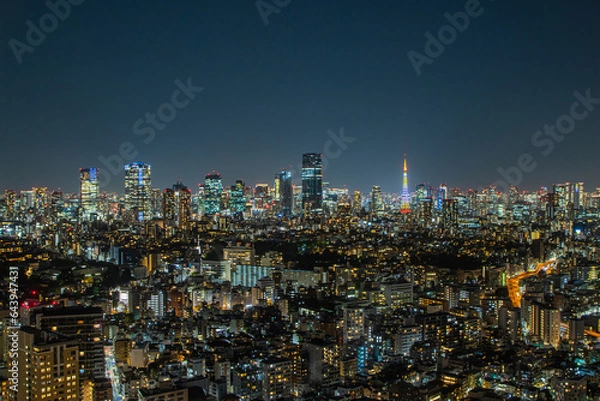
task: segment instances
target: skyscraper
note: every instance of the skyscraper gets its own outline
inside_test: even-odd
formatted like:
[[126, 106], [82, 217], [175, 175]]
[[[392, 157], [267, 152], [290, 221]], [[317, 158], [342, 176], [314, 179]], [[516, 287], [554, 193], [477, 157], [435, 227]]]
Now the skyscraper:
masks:
[[237, 180], [235, 185], [231, 186], [230, 191], [230, 208], [231, 212], [235, 215], [240, 216], [245, 212], [246, 208], [245, 185], [242, 180]]
[[403, 172], [403, 183], [401, 199], [401, 213], [406, 214], [410, 212], [410, 196], [408, 188], [408, 173], [407, 166], [406, 155], [404, 155]]
[[16, 218], [16, 203], [17, 195], [15, 191], [13, 190], [5, 190], [5, 218], [8, 220], [12, 220]]
[[384, 206], [383, 201], [381, 189], [379, 186], [375, 185], [372, 187], [371, 198], [371, 212], [379, 216], [383, 214], [384, 210]]
[[223, 189], [221, 175], [215, 172], [205, 175], [204, 198], [204, 213], [207, 215], [213, 215], [218, 214], [221, 210], [221, 201]]
[[456, 227], [458, 219], [458, 209], [457, 211], [458, 201], [455, 199], [444, 199], [442, 203], [443, 203], [442, 208], [442, 225], [444, 230], [451, 230]]
[[178, 182], [171, 188], [167, 188], [163, 193], [163, 215], [166, 225], [178, 228], [184, 231], [186, 230], [191, 214], [191, 192], [182, 182]]
[[128, 210], [133, 213], [136, 220], [141, 221], [149, 220], [153, 217], [151, 212], [152, 208], [151, 195], [152, 195], [151, 174], [151, 166], [141, 162], [134, 162], [125, 166], [125, 193]]
[[360, 211], [362, 207], [362, 195], [360, 191], [356, 190], [353, 193], [352, 204], [353, 212], [356, 213], [360, 212]]
[[275, 185], [276, 192], [275, 198], [277, 202], [279, 202], [281, 216], [288, 216], [292, 215], [293, 205], [293, 194], [292, 177], [292, 173], [284, 170], [276, 176]]
[[448, 199], [448, 188], [446, 184], [442, 183], [439, 187], [437, 193], [437, 209], [441, 211], [443, 204], [443, 200]]
[[323, 182], [322, 159], [322, 154], [309, 153], [303, 154], [302, 163], [302, 207], [304, 213], [319, 212], [322, 210], [323, 194]]
[[99, 193], [98, 170], [97, 168], [80, 168], [80, 186], [79, 197], [80, 215], [82, 219], [86, 221], [93, 220], [98, 210]]

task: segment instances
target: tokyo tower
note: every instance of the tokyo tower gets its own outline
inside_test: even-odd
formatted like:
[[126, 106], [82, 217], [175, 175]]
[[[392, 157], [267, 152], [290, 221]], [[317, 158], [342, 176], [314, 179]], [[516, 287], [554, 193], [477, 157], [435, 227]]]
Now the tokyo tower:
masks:
[[401, 199], [401, 210], [400, 210], [402, 214], [408, 214], [410, 211], [410, 195], [408, 189], [408, 174], [406, 158], [406, 154], [404, 155], [403, 174], [403, 185]]

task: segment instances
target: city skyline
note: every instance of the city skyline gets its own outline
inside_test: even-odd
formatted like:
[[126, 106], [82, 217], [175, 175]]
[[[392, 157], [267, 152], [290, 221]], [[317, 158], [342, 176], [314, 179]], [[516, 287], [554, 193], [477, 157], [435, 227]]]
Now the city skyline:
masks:
[[[544, 10], [544, 18], [538, 18], [538, 6], [518, 3], [519, 13], [514, 15], [515, 4], [482, 1], [476, 17], [438, 55], [416, 69], [409, 52], [424, 54], [428, 36], [449, 24], [448, 16], [464, 11], [464, 1], [418, 7], [410, 4], [349, 2], [342, 10], [328, 3], [310, 7], [296, 2], [269, 16], [267, 25], [253, 3], [238, 6], [133, 2], [113, 7], [86, 1], [71, 7], [69, 16], [32, 51], [21, 54], [20, 64], [11, 46], [5, 45], [3, 126], [4, 145], [0, 151], [0, 189], [41, 186], [75, 191], [77, 180], [70, 179], [78, 167], [102, 167], [98, 159], [120, 154], [121, 146], [136, 157], [126, 161], [143, 160], [156, 167], [155, 182], [165, 188], [177, 177], [197, 182], [205, 171], [218, 170], [226, 177], [260, 183], [285, 166], [299, 164], [298, 155], [310, 151], [322, 152], [342, 126], [346, 137], [354, 140], [331, 149], [332, 158], [325, 173], [328, 182], [366, 190], [375, 184], [387, 191], [398, 187], [399, 152], [411, 155], [412, 182], [450, 182], [459, 187], [481, 187], [502, 178], [498, 171], [515, 165], [522, 154], [531, 154], [537, 167], [523, 175], [521, 187], [550, 186], [554, 181], [581, 180], [596, 186], [594, 149], [598, 143], [599, 118], [594, 110], [565, 138], [550, 148], [533, 144], [537, 133], [569, 111], [575, 91], [596, 99], [600, 87], [594, 66], [597, 61], [593, 38], [598, 29], [594, 19], [598, 5], [589, 1], [576, 8], [563, 4]], [[4, 41], [26, 41], [29, 20], [34, 26], [49, 10], [43, 2], [28, 5], [10, 4], [2, 18]], [[106, 190], [121, 191], [121, 179], [111, 181]], [[546, 54], [560, 54], [549, 65]], [[152, 121], [148, 113], [166, 118]], [[104, 20], [108, 25], [88, 22]]]
[[[510, 192], [502, 188], [516, 187], [523, 192], [535, 192], [544, 188], [549, 189], [554, 185], [564, 182], [585, 182], [578, 179], [554, 180], [545, 185], [541, 184], [536, 187], [526, 187], [519, 185], [513, 185], [504, 181], [496, 179], [496, 181], [477, 187], [470, 186], [462, 187], [451, 184], [447, 187], [453, 189], [481, 191], [494, 186], [498, 192], [505, 193]], [[223, 187], [232, 186], [239, 182], [245, 182], [248, 187], [256, 186], [265, 183], [270, 186], [274, 186], [281, 172], [291, 174], [293, 186], [302, 187], [302, 171], [292, 172], [283, 167], [280, 173], [271, 174], [271, 178], [252, 182], [238, 176], [230, 177], [223, 180]], [[97, 177], [95, 185], [100, 193], [114, 193], [127, 194], [127, 166], [141, 164], [151, 168], [154, 164], [137, 160], [123, 166], [125, 172], [121, 175], [111, 176], [111, 181], [121, 182], [121, 188], [115, 188], [115, 184], [110, 186], [111, 190], [107, 190], [102, 184], [102, 179]], [[50, 190], [59, 190], [64, 193], [81, 194], [81, 177], [82, 171], [95, 170], [94, 176], [102, 177], [102, 169], [98, 167], [80, 167], [78, 170], [80, 175], [78, 187], [72, 190], [64, 190], [69, 186], [61, 186], [54, 188], [44, 185], [16, 188], [0, 188], [1, 192], [10, 191], [27, 191], [33, 188], [46, 188]], [[204, 186], [206, 177], [216, 173], [222, 181], [222, 174], [213, 168], [209, 173], [201, 174], [205, 179], [188, 180], [182, 175], [178, 175], [165, 185], [156, 184], [153, 177], [151, 188], [170, 189], [175, 184], [184, 183], [192, 188]], [[396, 194], [402, 196], [405, 188], [404, 183], [405, 179], [406, 155], [401, 160], [401, 167], [398, 172], [398, 184], [396, 188], [389, 189], [384, 188], [383, 193]], [[421, 181], [413, 179], [411, 174], [410, 184], [406, 187], [408, 194], [414, 195], [422, 184], [435, 188], [439, 185], [447, 186], [446, 181], [441, 180], [439, 184], [427, 180]], [[346, 188], [350, 190], [357, 190], [364, 194], [369, 193], [373, 186], [382, 187], [375, 182], [367, 188], [359, 188], [351, 185], [331, 183], [323, 173], [322, 183], [332, 188]], [[587, 188], [598, 188], [594, 185], [588, 184]], [[293, 165], [288, 166], [293, 170]]]
[[29, 0], [5, 3], [1, 15], [0, 166], [0, 400], [89, 401], [463, 401], [475, 400], [572, 401], [600, 400], [600, 180], [597, 176], [600, 121], [599, 1], [529, 2], [502, 0], [304, 2], [297, 0], [253, 0], [244, 2]]

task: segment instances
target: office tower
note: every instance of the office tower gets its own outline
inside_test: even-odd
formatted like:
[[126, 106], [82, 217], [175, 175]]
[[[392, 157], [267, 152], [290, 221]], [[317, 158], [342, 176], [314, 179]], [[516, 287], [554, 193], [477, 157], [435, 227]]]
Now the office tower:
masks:
[[[53, 191], [51, 195], [50, 201], [50, 205], [51, 213], [54, 219], [54, 222], [58, 221], [58, 219], [62, 214], [65, 208], [65, 200], [62, 193], [59, 189], [58, 191]], [[98, 207], [99, 206], [98, 211], [100, 215], [102, 213], [100, 209], [101, 204], [99, 199]]]
[[415, 202], [417, 205], [420, 201], [428, 196], [428, 193], [426, 185], [424, 183], [420, 183], [422, 184], [417, 185], [415, 193]]
[[444, 230], [450, 230], [456, 227], [458, 222], [458, 203], [456, 199], [444, 199], [442, 203], [442, 226]]
[[18, 358], [19, 374], [17, 401], [39, 400], [50, 401], [80, 401], [79, 349], [77, 340], [55, 332], [50, 332], [30, 327], [23, 327], [18, 331], [19, 345], [19, 354]]
[[276, 186], [275, 197], [279, 205], [280, 216], [291, 216], [293, 209], [293, 192], [292, 177], [292, 173], [284, 170], [278, 174], [275, 179]]
[[406, 214], [410, 212], [410, 196], [408, 188], [408, 173], [407, 166], [406, 155], [404, 155], [403, 172], [403, 183], [401, 199], [401, 213]]
[[362, 207], [362, 196], [360, 191], [356, 190], [353, 193], [352, 206], [354, 214], [355, 213], [361, 212], [360, 211]]
[[221, 202], [223, 189], [221, 175], [218, 173], [214, 172], [205, 176], [204, 197], [204, 213], [211, 216], [220, 213], [221, 209]]
[[262, 369], [263, 377], [263, 400], [268, 401], [280, 399], [289, 397], [292, 389], [292, 361], [286, 359], [273, 356], [270, 356], [263, 361]]
[[323, 192], [323, 179], [322, 154], [308, 153], [303, 155], [302, 160], [302, 208], [304, 213], [307, 214], [311, 212], [322, 212]]
[[377, 214], [375, 215], [379, 216], [383, 215], [384, 211], [384, 207], [381, 189], [379, 186], [374, 185], [372, 188], [371, 197], [371, 212]]
[[171, 188], [165, 189], [163, 193], [163, 217], [166, 226], [175, 227], [185, 232], [187, 228], [191, 215], [191, 192], [182, 182], [178, 182]]
[[105, 371], [104, 344], [102, 327], [103, 321], [103, 312], [101, 308], [97, 307], [71, 306], [70, 307], [54, 308], [45, 308], [39, 311], [36, 315], [36, 328], [50, 332], [54, 332], [69, 336], [77, 338], [79, 349], [80, 379], [82, 380], [89, 378], [100, 378], [105, 377]]
[[554, 220], [558, 217], [559, 213], [559, 196], [557, 193], [551, 192], [553, 193], [548, 193], [546, 196], [547, 200], [546, 205], [546, 216], [548, 220]]
[[269, 207], [270, 196], [270, 192], [269, 185], [264, 183], [258, 183], [255, 187], [253, 197], [253, 209], [258, 212], [262, 212]]
[[152, 195], [151, 174], [151, 166], [141, 162], [134, 162], [125, 166], [125, 193], [127, 208], [130, 213], [132, 213], [137, 221], [144, 221], [151, 220], [153, 216], [151, 212], [152, 208], [151, 195]]
[[417, 206], [418, 208], [418, 217], [424, 227], [428, 227], [432, 221], [433, 203], [433, 198], [429, 196], [421, 199]]
[[4, 217], [8, 220], [12, 220], [16, 219], [17, 214], [16, 205], [17, 193], [13, 190], [6, 190], [5, 193], [6, 216]]
[[205, 189], [204, 184], [198, 184], [198, 191], [196, 195], [196, 204], [195, 206], [197, 211], [195, 212], [200, 216], [205, 214], [205, 203], [204, 205]]
[[443, 200], [448, 199], [448, 189], [446, 185], [447, 184], [440, 184], [440, 185], [437, 192], [437, 210], [442, 210]]
[[[350, 210], [348, 188], [332, 188], [324, 183], [323, 198], [323, 208], [330, 214], [338, 214], [338, 215], [346, 213]], [[382, 204], [383, 206], [383, 199]]]
[[572, 199], [573, 209], [578, 210], [583, 209], [584, 187], [584, 183], [582, 182], [577, 182], [572, 185]]
[[38, 216], [43, 216], [49, 204], [49, 198], [48, 191], [46, 187], [34, 187], [32, 189], [34, 193], [34, 208]]
[[150, 194], [151, 202], [150, 200], [151, 206], [151, 216], [160, 218], [164, 217], [163, 214], [163, 191], [159, 188], [152, 188], [151, 195]]
[[98, 210], [99, 191], [98, 170], [97, 168], [80, 168], [80, 184], [79, 199], [80, 215], [83, 220], [86, 221], [94, 220]]
[[232, 185], [230, 189], [230, 207], [231, 213], [238, 216], [242, 216], [246, 209], [246, 204], [247, 200], [245, 194], [245, 183], [241, 180], [237, 180], [235, 185]]
[[569, 186], [569, 182], [565, 184], [553, 184], [553, 191], [555, 199], [554, 198], [553, 203], [556, 207], [554, 211], [555, 217], [556, 219], [563, 220], [567, 215], [567, 211], [569, 203], [567, 192], [567, 186]]
[[323, 182], [323, 193], [322, 208], [324, 213], [328, 215], [333, 215], [337, 213], [337, 204], [338, 200], [337, 193], [330, 188], [328, 182]]

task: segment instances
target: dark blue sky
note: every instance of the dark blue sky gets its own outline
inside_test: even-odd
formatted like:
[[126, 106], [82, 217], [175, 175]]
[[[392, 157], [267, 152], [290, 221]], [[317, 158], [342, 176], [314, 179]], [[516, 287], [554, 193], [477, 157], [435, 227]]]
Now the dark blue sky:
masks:
[[[77, 191], [79, 167], [102, 166], [98, 157], [114, 155], [125, 140], [133, 143], [139, 155], [135, 158], [152, 164], [154, 186], [171, 186], [179, 176], [192, 188], [211, 170], [220, 171], [227, 186], [242, 178], [248, 184], [272, 181], [274, 174], [287, 165], [298, 165], [304, 152], [323, 152], [330, 129], [356, 139], [335, 159], [330, 161], [324, 177], [331, 185], [368, 190], [374, 183], [387, 192], [400, 191], [402, 155], [408, 153], [410, 187], [422, 181], [465, 187], [480, 187], [500, 178], [497, 168], [512, 166], [523, 152], [530, 153], [538, 164], [536, 170], [524, 174], [522, 186], [530, 189], [560, 181], [585, 180], [588, 191], [600, 183], [597, 177], [600, 139], [600, 104], [546, 157], [530, 143], [534, 132], [569, 111], [575, 90], [600, 96], [599, 62], [600, 4], [596, 1], [559, 2], [481, 1], [482, 15], [471, 19], [469, 27], [417, 76], [406, 55], [409, 49], [424, 53], [426, 31], [434, 33], [447, 22], [443, 14], [464, 11], [465, 1], [292, 1], [265, 25], [253, 1], [144, 0], [112, 1], [87, 0], [71, 9], [71, 14], [18, 64], [8, 40], [26, 41], [27, 19], [39, 26], [39, 18], [49, 11], [43, 1], [24, 0], [1, 5], [1, 106], [0, 189], [39, 186]], [[204, 88], [148, 145], [133, 132], [134, 122], [170, 100], [177, 79], [185, 82], [190, 76], [193, 84]], [[123, 191], [122, 176], [112, 177], [108, 190]]]

